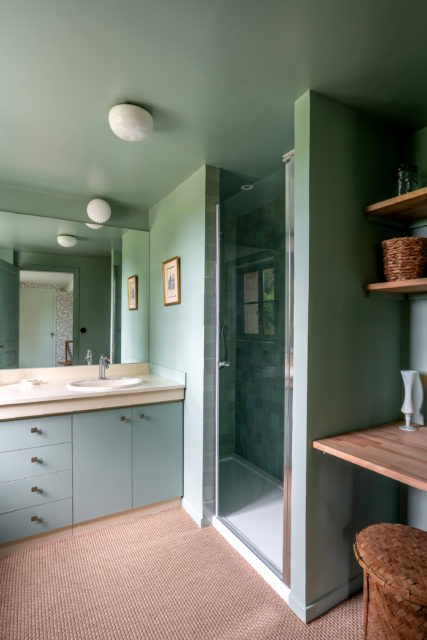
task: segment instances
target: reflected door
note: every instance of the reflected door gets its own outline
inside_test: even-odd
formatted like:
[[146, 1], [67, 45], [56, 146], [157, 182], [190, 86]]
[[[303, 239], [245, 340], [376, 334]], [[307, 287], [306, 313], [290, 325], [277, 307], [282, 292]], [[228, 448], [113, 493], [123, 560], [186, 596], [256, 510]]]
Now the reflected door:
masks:
[[17, 268], [10, 264], [0, 259], [0, 300], [4, 301], [0, 307], [0, 368], [14, 368], [18, 367], [18, 341], [17, 337], [19, 277]]
[[20, 308], [19, 319], [19, 367], [29, 368], [36, 367], [55, 367], [55, 324], [56, 314], [55, 310], [56, 300], [56, 294], [55, 289], [21, 287], [19, 291]]

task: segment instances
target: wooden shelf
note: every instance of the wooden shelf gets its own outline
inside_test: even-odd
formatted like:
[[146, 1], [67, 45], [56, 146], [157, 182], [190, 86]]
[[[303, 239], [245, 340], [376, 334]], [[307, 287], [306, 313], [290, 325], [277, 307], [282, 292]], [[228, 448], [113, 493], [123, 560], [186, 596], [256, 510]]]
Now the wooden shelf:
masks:
[[420, 279], [402, 280], [395, 281], [374, 283], [365, 285], [365, 291], [371, 291], [395, 293], [414, 293], [427, 292], [427, 278], [418, 278]]
[[314, 441], [312, 446], [316, 449], [393, 479], [423, 491], [427, 491], [427, 427], [420, 427], [414, 432], [401, 431], [397, 426], [404, 423], [403, 419], [398, 422], [388, 424]]
[[381, 202], [370, 205], [364, 208], [364, 213], [367, 214], [387, 217], [406, 222], [410, 222], [422, 219], [427, 218], [427, 187], [399, 196], [394, 197]]

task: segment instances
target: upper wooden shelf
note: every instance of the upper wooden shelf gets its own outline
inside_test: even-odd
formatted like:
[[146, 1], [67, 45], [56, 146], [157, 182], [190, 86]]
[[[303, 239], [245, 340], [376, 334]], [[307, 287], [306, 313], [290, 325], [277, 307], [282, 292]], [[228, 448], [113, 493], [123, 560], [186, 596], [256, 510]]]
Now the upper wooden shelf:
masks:
[[399, 196], [397, 196], [368, 206], [364, 208], [364, 213], [387, 217], [405, 222], [409, 222], [427, 218], [427, 187]]
[[375, 283], [369, 284], [364, 287], [366, 291], [374, 291], [394, 293], [416, 293], [427, 292], [427, 278], [418, 278], [420, 279], [402, 280], [392, 281]]

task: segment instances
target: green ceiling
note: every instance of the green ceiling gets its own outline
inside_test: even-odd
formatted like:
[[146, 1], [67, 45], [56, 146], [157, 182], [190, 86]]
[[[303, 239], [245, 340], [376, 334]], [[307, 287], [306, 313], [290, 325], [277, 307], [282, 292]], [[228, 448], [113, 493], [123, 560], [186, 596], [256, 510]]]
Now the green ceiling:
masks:
[[[427, 86], [425, 81], [427, 5], [424, 0], [401, 2], [394, 0], [278, 0], [120, 0], [15, 0], [0, 4], [0, 67], [1, 89], [0, 114], [0, 184], [68, 195], [80, 203], [99, 194], [126, 209], [144, 211], [204, 163], [209, 163], [257, 179], [278, 167], [281, 155], [293, 146], [293, 101], [309, 88], [366, 111], [411, 127], [427, 124]], [[149, 108], [156, 124], [152, 137], [141, 143], [125, 143], [114, 136], [107, 125], [108, 108], [121, 101], [134, 101]]]

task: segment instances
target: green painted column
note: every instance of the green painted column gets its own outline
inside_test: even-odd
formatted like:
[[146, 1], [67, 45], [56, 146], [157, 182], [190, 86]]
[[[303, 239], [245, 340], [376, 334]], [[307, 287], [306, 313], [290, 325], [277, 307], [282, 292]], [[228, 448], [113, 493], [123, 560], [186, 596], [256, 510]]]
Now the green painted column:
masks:
[[291, 606], [302, 619], [310, 620], [345, 598], [360, 585], [361, 572], [353, 557], [352, 542], [356, 531], [373, 522], [394, 521], [397, 517], [398, 483], [311, 449], [314, 439], [368, 427], [398, 418], [401, 400], [400, 378], [402, 335], [402, 308], [400, 300], [366, 296], [363, 283], [380, 279], [376, 257], [377, 248], [381, 239], [392, 236], [393, 230], [368, 221], [362, 214], [363, 206], [390, 196], [390, 177], [399, 159], [400, 132], [314, 93], [306, 93], [295, 104], [295, 333], [293, 441], [291, 583]]
[[[184, 406], [184, 494], [183, 505], [196, 521], [201, 525], [203, 510], [203, 404], [204, 366], [204, 297], [205, 275], [205, 207], [206, 167], [203, 166], [150, 210], [150, 361], [155, 364], [187, 372], [187, 382]], [[165, 306], [163, 302], [162, 262], [176, 256], [180, 257], [181, 273], [181, 303], [173, 306]]]
[[[409, 302], [409, 368], [418, 371], [419, 375], [414, 390], [414, 405], [417, 410], [414, 419], [421, 424], [426, 425], [427, 411], [427, 300], [425, 296], [416, 295], [411, 298]], [[414, 133], [410, 141], [410, 161], [419, 168], [420, 187], [426, 186], [427, 182], [427, 127]], [[408, 488], [408, 525], [427, 530], [427, 493], [421, 491], [414, 488]], [[426, 219], [413, 224], [412, 234], [419, 236], [427, 237], [427, 228]]]

